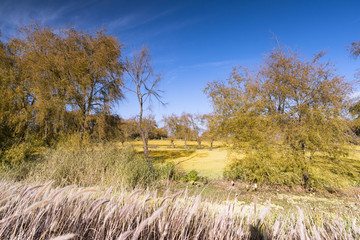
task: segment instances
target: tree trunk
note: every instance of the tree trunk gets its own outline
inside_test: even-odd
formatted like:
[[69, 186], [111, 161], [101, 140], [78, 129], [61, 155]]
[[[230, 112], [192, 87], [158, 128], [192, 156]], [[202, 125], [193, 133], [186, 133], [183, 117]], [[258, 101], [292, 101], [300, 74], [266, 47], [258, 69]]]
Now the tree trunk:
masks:
[[148, 149], [148, 139], [147, 139], [145, 131], [141, 128], [140, 130], [142, 137], [143, 145], [145, 146], [143, 146], [145, 158], [148, 161], [150, 161], [149, 154], [150, 153]]
[[149, 156], [150, 152], [148, 149], [148, 138], [147, 134], [143, 128], [143, 102], [141, 98], [139, 98], [140, 108], [139, 120], [138, 125], [142, 137], [144, 153], [145, 158], [149, 165], [152, 170], [152, 162]]
[[198, 149], [201, 149], [201, 140], [199, 139], [197, 140], [198, 144]]
[[172, 148], [175, 148], [174, 141], [172, 138], [171, 141]]
[[187, 146], [187, 141], [185, 137], [184, 141], [185, 147], [185, 149], [189, 148]]
[[81, 149], [83, 149], [84, 141], [84, 137], [86, 132], [88, 117], [89, 110], [84, 107], [84, 110], [82, 112], [82, 117], [80, 125], [80, 135], [79, 144]]
[[210, 150], [213, 150], [213, 140], [211, 140], [210, 146]]

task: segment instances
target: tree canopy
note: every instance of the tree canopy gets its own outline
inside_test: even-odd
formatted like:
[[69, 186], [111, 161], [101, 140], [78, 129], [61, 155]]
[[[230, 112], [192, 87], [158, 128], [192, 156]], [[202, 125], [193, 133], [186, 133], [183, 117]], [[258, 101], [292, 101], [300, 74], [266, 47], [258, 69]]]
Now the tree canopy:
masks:
[[22, 142], [31, 137], [36, 136], [49, 144], [63, 133], [78, 134], [81, 143], [91, 130], [88, 122], [95, 116], [108, 115], [113, 103], [123, 98], [123, 65], [121, 61], [121, 45], [116, 37], [108, 35], [102, 30], [91, 33], [76, 30], [73, 28], [55, 29], [34, 24], [20, 29], [18, 36], [0, 44], [1, 71], [0, 78], [1, 84], [0, 93], [1, 105], [0, 109], [1, 135], [6, 134], [7, 143], [1, 143], [11, 146], [13, 142]]
[[[348, 96], [351, 90], [350, 86], [342, 76], [337, 75], [336, 71], [331, 63], [320, 61], [324, 53], [317, 54], [309, 60], [301, 58], [297, 53], [288, 48], [273, 48], [271, 53], [265, 56], [263, 63], [253, 70], [242, 67], [236, 67], [227, 81], [215, 81], [208, 84], [205, 91], [212, 102], [216, 117], [220, 122], [222, 133], [231, 138], [235, 148], [245, 151], [247, 157], [241, 160], [239, 177], [261, 182], [281, 181], [280, 174], [291, 174], [293, 183], [301, 183], [306, 185], [308, 180], [308, 166], [316, 153], [325, 154], [331, 158], [335, 158], [345, 153], [344, 144], [349, 141], [349, 133], [345, 118], [348, 106]], [[260, 168], [262, 172], [257, 172]]]

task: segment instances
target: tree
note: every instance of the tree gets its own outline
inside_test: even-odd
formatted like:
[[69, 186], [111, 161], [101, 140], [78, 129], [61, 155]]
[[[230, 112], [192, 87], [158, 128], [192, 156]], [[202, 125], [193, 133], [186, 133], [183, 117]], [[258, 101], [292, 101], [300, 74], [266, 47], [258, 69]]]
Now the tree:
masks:
[[180, 126], [180, 122], [179, 117], [174, 114], [171, 114], [173, 115], [163, 117], [163, 122], [165, 123], [165, 127], [167, 130], [168, 131], [171, 144], [172, 148], [175, 148], [174, 141], [178, 134]]
[[33, 24], [19, 29], [18, 35], [4, 43], [0, 43], [0, 96], [1, 100], [0, 111], [0, 124], [3, 149], [10, 150], [24, 144], [53, 145], [65, 136], [72, 135], [78, 139], [81, 147], [85, 136], [90, 136], [94, 128], [94, 123], [105, 123], [113, 103], [123, 98], [122, 90], [123, 84], [122, 76], [123, 70], [123, 65], [120, 61], [121, 53], [121, 45], [115, 37], [105, 34], [105, 30], [100, 30], [93, 33], [78, 31], [73, 28], [57, 29]]
[[[350, 111], [354, 118], [351, 122], [351, 126], [354, 133], [358, 136], [360, 135], [360, 103], [359, 99], [355, 99], [350, 108]], [[360, 56], [360, 41], [356, 41], [358, 42], [352, 42], [348, 49], [352, 57], [356, 58]], [[357, 72], [358, 76], [360, 76], [360, 72]]]
[[[237, 167], [242, 178], [254, 181], [283, 184], [287, 181], [307, 185], [309, 178], [309, 167], [316, 152], [320, 152], [334, 159], [345, 153], [344, 144], [349, 141], [349, 133], [345, 118], [346, 111], [348, 104], [347, 97], [351, 89], [342, 77], [337, 75], [331, 64], [319, 62], [324, 53], [318, 54], [310, 60], [302, 60], [291, 48], [274, 48], [270, 54], [265, 57], [263, 64], [253, 71], [242, 67], [236, 67], [227, 82], [210, 82], [205, 90], [213, 104], [214, 112], [222, 127], [222, 134], [231, 138], [235, 148], [244, 150], [248, 157], [242, 159]], [[280, 178], [286, 174], [286, 178]]]
[[183, 113], [179, 116], [173, 114], [167, 117], [165, 116], [164, 115], [163, 120], [168, 131], [170, 136], [170, 140], [173, 148], [175, 147], [174, 144], [174, 139], [182, 139], [184, 140], [184, 144], [186, 149], [188, 148], [187, 141], [191, 140], [193, 132], [192, 131], [192, 118], [191, 114], [185, 113]]
[[16, 94], [11, 87], [9, 87], [12, 83], [11, 70], [13, 67], [14, 62], [10, 55], [9, 50], [6, 45], [6, 44], [0, 41], [0, 150], [0, 157], [1, 157], [3, 149], [6, 149], [6, 144], [7, 146], [14, 136], [14, 130], [12, 120], [14, 110], [15, 112], [15, 107], [13, 103], [12, 99], [16, 98]]
[[180, 117], [179, 116], [179, 120], [178, 133], [177, 131], [178, 136], [184, 140], [185, 149], [189, 148], [188, 147], [187, 144], [187, 140], [191, 140], [192, 135], [191, 122], [191, 115], [188, 113], [182, 113]]
[[65, 62], [67, 71], [64, 76], [70, 81], [68, 93], [71, 107], [78, 113], [80, 126], [80, 136], [82, 141], [83, 136], [86, 131], [88, 121], [90, 114], [97, 112], [109, 112], [112, 103], [123, 98], [122, 87], [124, 86], [122, 77], [123, 67], [119, 61], [121, 46], [116, 38], [105, 34], [103, 30], [98, 31], [93, 35], [72, 29], [70, 29], [64, 32], [66, 38], [65, 47], [69, 51], [64, 51]]
[[121, 136], [120, 140], [123, 146], [126, 141], [133, 140], [141, 136], [141, 134], [139, 131], [138, 125], [136, 120], [132, 119], [127, 119], [129, 120], [124, 120], [121, 126], [122, 131], [123, 135]]
[[140, 130], [143, 143], [144, 154], [147, 161], [152, 167], [152, 162], [149, 156], [148, 141], [148, 133], [146, 130], [146, 121], [144, 121], [144, 112], [145, 104], [153, 97], [161, 103], [162, 103], [160, 93], [162, 92], [158, 89], [161, 78], [160, 74], [154, 74], [153, 68], [151, 62], [151, 56], [147, 47], [143, 47], [139, 52], [135, 52], [132, 59], [126, 59], [125, 69], [129, 78], [129, 82], [130, 86], [127, 87], [128, 90], [136, 94], [137, 99], [139, 106], [139, 114], [137, 117], [137, 121], [139, 130]]
[[206, 114], [205, 113], [204, 118], [206, 129], [203, 133], [201, 137], [210, 141], [210, 150], [214, 149], [213, 148], [213, 142], [218, 139], [219, 135], [219, 130], [218, 121], [215, 116], [214, 114]]
[[96, 114], [90, 116], [90, 120], [88, 121], [88, 125], [90, 129], [90, 136], [94, 139], [101, 142], [116, 141], [123, 138], [124, 137], [124, 133], [122, 127], [124, 121], [118, 115], [114, 114], [100, 113], [100, 117]]
[[112, 103], [123, 98], [122, 90], [123, 82], [121, 77], [123, 70], [122, 64], [118, 61], [121, 55], [121, 46], [116, 38], [105, 34], [104, 30], [100, 30], [93, 34], [69, 28], [65, 29], [54, 29], [34, 24], [20, 29], [21, 37], [11, 39], [8, 45], [14, 60], [13, 81], [10, 86], [18, 97], [14, 101], [14, 106], [19, 106], [18, 111], [23, 112], [22, 119], [16, 118], [28, 124], [19, 123], [17, 125], [35, 128], [46, 138], [52, 138], [52, 135], [64, 130], [66, 112], [74, 112], [75, 122], [78, 126], [81, 145], [85, 135], [89, 132], [88, 123], [91, 115], [101, 112], [109, 112]]
[[188, 116], [190, 123], [192, 134], [198, 144], [198, 148], [201, 149], [202, 133], [202, 129], [205, 119], [204, 115], [198, 114], [189, 114]]
[[151, 131], [150, 139], [160, 139], [167, 138], [168, 136], [168, 132], [165, 127], [156, 127], [153, 131], [152, 133]]
[[351, 55], [355, 57], [356, 57], [360, 56], [360, 41], [356, 41], [358, 42], [352, 42], [350, 46], [348, 47], [348, 51], [349, 50]]

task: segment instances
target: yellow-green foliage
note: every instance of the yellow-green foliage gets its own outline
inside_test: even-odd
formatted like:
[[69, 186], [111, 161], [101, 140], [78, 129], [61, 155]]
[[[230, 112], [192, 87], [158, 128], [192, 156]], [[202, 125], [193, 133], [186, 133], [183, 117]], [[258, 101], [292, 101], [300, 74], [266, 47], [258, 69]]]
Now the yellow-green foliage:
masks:
[[293, 153], [290, 158], [291, 151], [282, 152], [277, 147], [276, 149], [256, 150], [249, 152], [242, 158], [235, 158], [234, 161], [224, 173], [224, 177], [232, 179], [240, 179], [244, 181], [260, 183], [261, 184], [284, 185], [292, 186], [295, 185], [303, 185], [303, 175], [305, 164]]
[[272, 50], [264, 59], [262, 64], [257, 68], [250, 70], [241, 66], [234, 69], [229, 79], [225, 81], [214, 81], [209, 83], [205, 91], [212, 102], [216, 118], [220, 121], [219, 125], [222, 135], [229, 137], [235, 149], [247, 155], [230, 168], [227, 175], [232, 175], [245, 180], [261, 183], [287, 185], [301, 184], [306, 187], [313, 186], [332, 186], [343, 185], [344, 181], [335, 184], [336, 180], [331, 173], [325, 172], [327, 177], [319, 176], [315, 159], [320, 154], [320, 159], [329, 157], [336, 163], [340, 162], [347, 153], [346, 145], [354, 139], [346, 120], [348, 109], [348, 96], [351, 91], [350, 85], [342, 77], [337, 75], [333, 65], [322, 63], [319, 59], [323, 56], [323, 52], [309, 60], [303, 58], [291, 49], [278, 47]]
[[43, 141], [43, 145], [52, 146], [65, 133], [78, 134], [81, 142], [86, 136], [96, 131], [99, 138], [105, 138], [104, 133], [109, 133], [105, 125], [111, 123], [105, 119], [110, 113], [111, 104], [123, 98], [123, 65], [120, 61], [121, 57], [121, 45], [115, 37], [108, 35], [102, 30], [91, 33], [80, 31], [70, 27], [54, 29], [49, 27], [34, 24], [20, 28], [15, 37], [9, 38], [5, 44], [0, 41], [0, 148], [12, 151], [13, 145], [20, 149], [24, 147], [23, 143], [36, 138]]
[[296, 152], [286, 151], [277, 148], [272, 149], [270, 153], [266, 152], [255, 151], [242, 158], [235, 158], [232, 164], [224, 171], [224, 177], [232, 179], [240, 179], [244, 181], [256, 182], [261, 184], [284, 185], [291, 186], [298, 185], [302, 185], [309, 188], [341, 188], [353, 186], [359, 186], [360, 182], [360, 157], [355, 155], [353, 150], [349, 156], [334, 159], [324, 154], [317, 154], [312, 157], [310, 163], [308, 160], [304, 161], [301, 155], [296, 155]]

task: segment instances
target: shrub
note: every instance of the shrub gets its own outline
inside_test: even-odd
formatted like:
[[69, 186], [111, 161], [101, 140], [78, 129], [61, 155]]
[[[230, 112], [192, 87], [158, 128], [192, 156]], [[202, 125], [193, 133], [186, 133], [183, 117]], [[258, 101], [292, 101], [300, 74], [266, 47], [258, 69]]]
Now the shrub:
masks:
[[188, 182], [194, 182], [200, 180], [200, 177], [198, 175], [199, 173], [195, 170], [191, 170], [189, 173], [185, 174], [182, 178], [183, 181]]
[[180, 180], [184, 175], [184, 174], [181, 170], [177, 169], [175, 163], [171, 162], [168, 162], [164, 165], [159, 165], [157, 168], [159, 177], [168, 180]]
[[224, 171], [224, 178], [262, 184], [287, 186], [292, 187], [296, 185], [300, 185], [306, 188], [317, 188], [321, 189], [338, 188], [342, 188], [350, 186], [356, 186], [359, 175], [355, 165], [353, 166], [349, 158], [345, 164], [344, 159], [335, 160], [323, 154], [319, 154], [312, 157], [310, 161], [306, 160], [295, 152], [282, 149], [269, 149], [269, 151], [277, 151], [276, 155], [273, 152], [269, 154], [265, 151], [255, 151], [247, 154], [244, 158], [238, 159], [234, 159], [232, 164]]
[[2, 165], [18, 165], [26, 161], [31, 159], [32, 155], [33, 156], [40, 151], [40, 146], [39, 141], [33, 140], [34, 141], [28, 140], [30, 141], [27, 141], [16, 144], [11, 145], [9, 148], [1, 150], [0, 153], [0, 159], [2, 163]]

